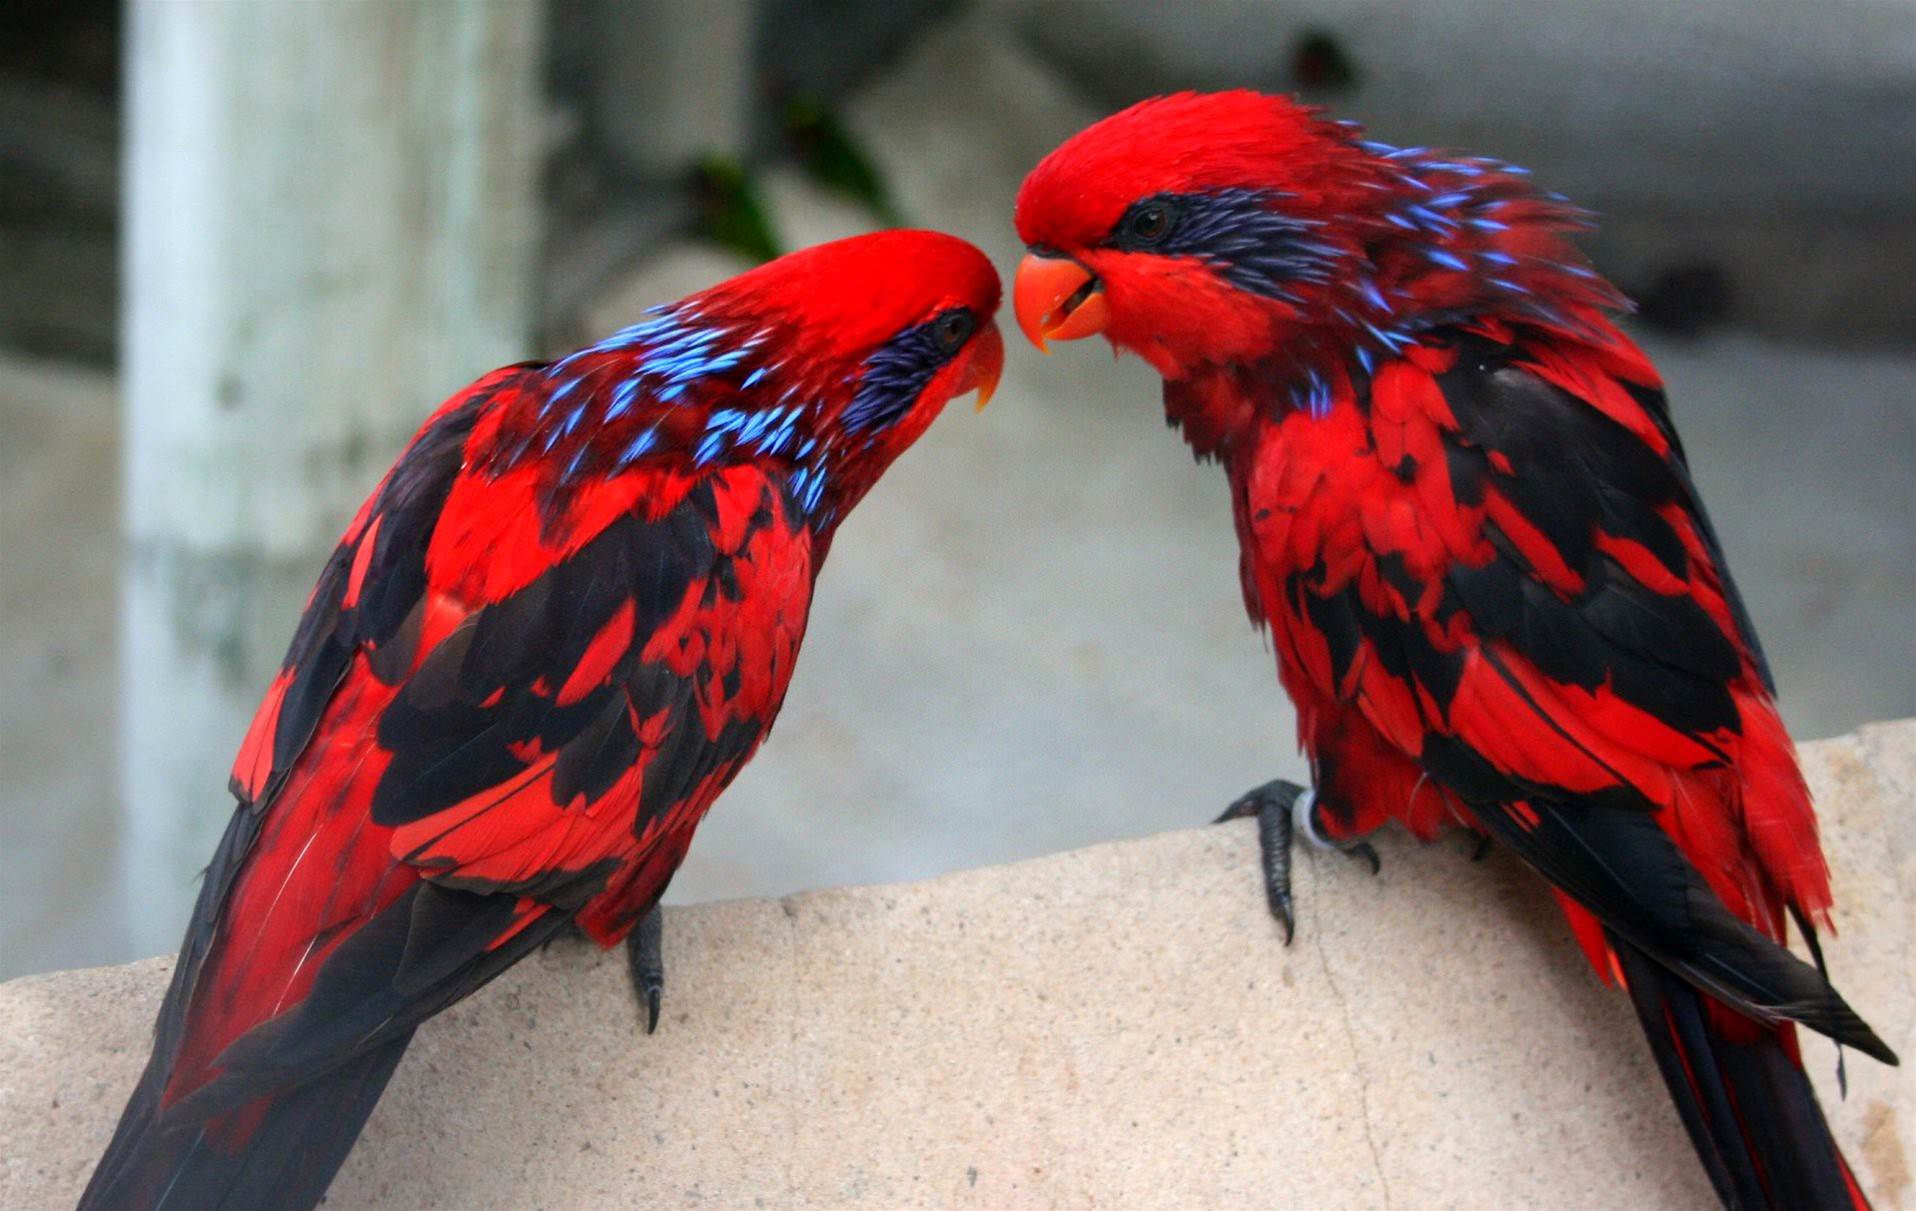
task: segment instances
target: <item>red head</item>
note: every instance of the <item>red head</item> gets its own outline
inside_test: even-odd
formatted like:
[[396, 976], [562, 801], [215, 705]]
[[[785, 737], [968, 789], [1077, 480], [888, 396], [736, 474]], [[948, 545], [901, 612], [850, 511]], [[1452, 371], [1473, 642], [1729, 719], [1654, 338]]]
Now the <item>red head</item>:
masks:
[[992, 320], [1001, 297], [997, 275], [983, 254], [963, 240], [934, 232], [897, 230], [846, 239], [798, 251], [652, 312], [647, 319], [543, 369], [534, 381], [510, 380], [519, 397], [481, 441], [499, 470], [532, 467], [551, 480], [557, 496], [592, 479], [657, 469], [676, 476], [733, 458], [784, 465], [795, 496], [817, 524], [828, 525], [843, 517], [897, 455], [918, 438], [953, 396], [976, 388], [982, 408], [1002, 370], [1003, 342]]
[[1309, 396], [1313, 377], [1340, 374], [1348, 358], [1388, 355], [1409, 332], [1439, 316], [1500, 311], [1519, 317], [1615, 303], [1560, 235], [1580, 223], [1576, 212], [1529, 187], [1519, 171], [1491, 161], [1402, 150], [1363, 140], [1357, 127], [1329, 120], [1283, 97], [1236, 91], [1169, 96], [1140, 103], [1082, 131], [1055, 150], [1026, 179], [1017, 200], [1016, 226], [1032, 252], [1021, 265], [1014, 293], [1019, 322], [1034, 343], [1100, 334], [1146, 358], [1170, 381], [1194, 378], [1211, 368], [1257, 366]]
[[993, 320], [1002, 295], [997, 273], [983, 253], [964, 240], [929, 230], [892, 230], [831, 242], [795, 252], [684, 300], [673, 313], [711, 325], [729, 324], [742, 333], [755, 328], [777, 351], [773, 358], [745, 358], [767, 366], [767, 383], [740, 401], [768, 408], [809, 400], [801, 428], [816, 440], [830, 494], [850, 503], [866, 491], [890, 462], [922, 434], [953, 396], [977, 389], [982, 410], [1003, 369], [1003, 342]]

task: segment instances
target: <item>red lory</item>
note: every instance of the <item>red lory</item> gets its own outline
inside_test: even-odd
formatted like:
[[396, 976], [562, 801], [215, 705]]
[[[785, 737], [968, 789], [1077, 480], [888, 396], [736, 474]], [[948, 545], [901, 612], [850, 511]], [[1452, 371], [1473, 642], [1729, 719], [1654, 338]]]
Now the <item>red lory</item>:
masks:
[[494, 370], [434, 411], [352, 522], [325, 567], [231, 772], [238, 808], [210, 865], [157, 1024], [152, 1056], [81, 1202], [82, 1208], [310, 1208], [321, 1199], [419, 1025], [572, 925], [607, 947], [631, 935], [654, 1021], [659, 985], [654, 908], [709, 807], [759, 747], [779, 711], [799, 652], [815, 583], [839, 523], [955, 394], [992, 391], [1002, 364], [996, 273], [973, 246], [942, 234], [897, 230], [803, 250], [650, 313], [640, 322], [566, 358]]
[[[1166, 414], [1199, 458], [1221, 463], [1229, 483], [1244, 599], [1254, 623], [1269, 630], [1314, 784], [1269, 783], [1225, 812], [1259, 817], [1271, 907], [1290, 931], [1289, 846], [1294, 830], [1372, 858], [1362, 838], [1392, 820], [1426, 840], [1453, 824], [1506, 845], [1551, 885], [1592, 964], [1628, 993], [1690, 1139], [1727, 1207], [1865, 1206], [1801, 1068], [1796, 1023], [1892, 1064], [1896, 1057], [1827, 981], [1816, 939], [1832, 903], [1815, 813], [1775, 703], [1770, 672], [1694, 482], [1656, 369], [1615, 323], [1626, 302], [1569, 242], [1586, 217], [1513, 166], [1480, 157], [1386, 145], [1286, 98], [1239, 91], [1151, 99], [1085, 129], [1041, 161], [1017, 195], [1016, 227], [1029, 249], [1013, 289], [1018, 322], [1035, 344], [1102, 335], [1162, 374]], [[1793, 920], [1817, 965], [1795, 959], [1783, 943]]]

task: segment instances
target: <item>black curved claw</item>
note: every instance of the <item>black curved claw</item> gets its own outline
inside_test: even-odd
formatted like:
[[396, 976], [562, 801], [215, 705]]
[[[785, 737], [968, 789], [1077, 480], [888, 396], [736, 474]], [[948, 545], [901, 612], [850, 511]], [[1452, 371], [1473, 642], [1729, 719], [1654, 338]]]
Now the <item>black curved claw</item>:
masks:
[[626, 940], [630, 975], [636, 995], [647, 1012], [646, 1031], [648, 1035], [655, 1032], [660, 1016], [664, 983], [662, 951], [662, 908], [655, 904]]
[[1367, 842], [1360, 841], [1349, 845], [1338, 847], [1341, 852], [1351, 857], [1368, 863], [1371, 875], [1376, 876], [1381, 873], [1381, 860], [1374, 847]]
[[1297, 784], [1282, 779], [1269, 782], [1248, 792], [1235, 801], [1217, 818], [1216, 823], [1252, 816], [1257, 818], [1263, 880], [1269, 911], [1283, 927], [1285, 946], [1291, 944], [1295, 933], [1294, 904], [1290, 888], [1291, 874], [1292, 811], [1296, 800], [1305, 790]]

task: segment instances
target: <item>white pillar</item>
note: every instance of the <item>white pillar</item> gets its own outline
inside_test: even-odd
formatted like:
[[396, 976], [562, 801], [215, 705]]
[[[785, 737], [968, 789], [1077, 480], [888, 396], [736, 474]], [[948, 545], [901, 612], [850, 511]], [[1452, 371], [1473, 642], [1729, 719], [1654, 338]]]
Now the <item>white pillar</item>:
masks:
[[133, 940], [143, 953], [174, 948], [197, 882], [232, 808], [225, 774], [252, 710], [278, 665], [312, 581], [345, 522], [431, 406], [478, 373], [528, 352], [534, 302], [541, 6], [531, 0], [325, 3], [136, 0], [129, 8], [124, 323], [127, 566], [123, 601], [125, 881]]
[[754, 39], [758, 6], [750, 0], [628, 0], [606, 6], [592, 97], [596, 141], [623, 170], [645, 177], [681, 179], [701, 156], [714, 153], [741, 159], [747, 150], [753, 90]]

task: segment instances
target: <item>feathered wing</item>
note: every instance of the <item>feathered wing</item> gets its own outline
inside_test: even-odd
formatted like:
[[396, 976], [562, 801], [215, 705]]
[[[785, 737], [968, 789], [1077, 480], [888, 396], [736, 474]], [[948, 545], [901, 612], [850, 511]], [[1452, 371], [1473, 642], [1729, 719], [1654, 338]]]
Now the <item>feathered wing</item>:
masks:
[[1579, 936], [1603, 975], [1626, 981], [1699, 1153], [1731, 1206], [1853, 1198], [1853, 1189], [1797, 1060], [1791, 1020], [1892, 1063], [1895, 1057], [1823, 977], [1782, 946], [1786, 912], [1808, 930], [1830, 902], [1812, 809], [1772, 701], [1764, 661], [1691, 481], [1652, 370], [1628, 344], [1520, 343], [1502, 326], [1447, 333], [1376, 373], [1364, 404], [1323, 419], [1291, 418], [1244, 477], [1239, 509], [1247, 550], [1247, 590], [1270, 623], [1331, 823], [1362, 830], [1395, 815], [1428, 835], [1446, 815], [1469, 822], [1505, 842], [1556, 886]]
[[153, 1058], [82, 1201], [82, 1207], [306, 1206], [321, 1197], [419, 1022], [479, 987], [573, 919], [602, 941], [616, 940], [657, 900], [706, 808], [757, 747], [781, 703], [809, 610], [813, 565], [810, 538], [777, 477], [746, 464], [686, 476], [641, 466], [547, 518], [532, 550], [502, 550], [534, 499], [520, 485], [473, 470], [468, 445], [512, 369], [479, 382], [435, 415], [355, 520], [321, 576], [286, 661], [242, 746], [232, 783], [241, 802], [207, 876], [158, 1024]]

